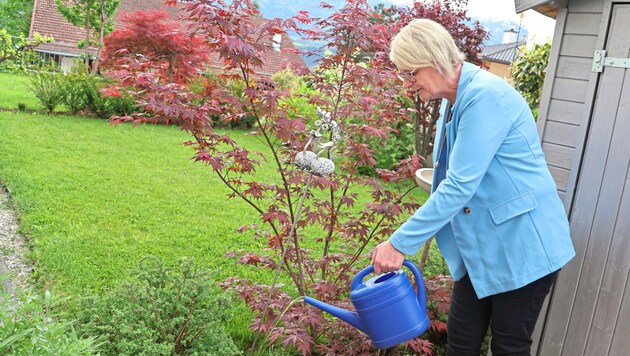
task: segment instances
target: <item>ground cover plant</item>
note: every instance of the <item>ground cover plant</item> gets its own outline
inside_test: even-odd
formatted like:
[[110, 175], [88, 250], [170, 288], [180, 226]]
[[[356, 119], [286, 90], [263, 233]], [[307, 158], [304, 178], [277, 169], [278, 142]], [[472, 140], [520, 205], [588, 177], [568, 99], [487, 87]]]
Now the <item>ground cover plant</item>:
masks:
[[41, 295], [35, 294], [30, 291], [19, 291], [15, 296], [4, 289], [3, 281], [9, 275], [0, 275], [0, 355], [86, 355], [97, 354], [99, 343], [95, 337], [82, 337], [75, 329], [74, 321], [67, 320], [64, 311], [64, 302], [69, 298], [61, 298], [47, 291]]
[[190, 259], [182, 259], [178, 268], [168, 269], [158, 257], [144, 257], [138, 264], [130, 279], [119, 283], [104, 295], [95, 295], [81, 299], [78, 328], [86, 335], [97, 335], [102, 342], [100, 349], [104, 354], [113, 355], [179, 355], [204, 354], [211, 350], [213, 355], [226, 356], [241, 354], [225, 330], [224, 324], [231, 316], [231, 302], [228, 296], [215, 293], [215, 287], [207, 270], [201, 268]]

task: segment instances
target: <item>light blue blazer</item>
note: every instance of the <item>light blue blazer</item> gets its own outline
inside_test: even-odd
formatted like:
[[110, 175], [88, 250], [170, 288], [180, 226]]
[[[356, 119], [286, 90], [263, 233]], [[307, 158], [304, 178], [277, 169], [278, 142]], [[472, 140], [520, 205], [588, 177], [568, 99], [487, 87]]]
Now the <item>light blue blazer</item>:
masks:
[[[557, 193], [557, 188], [545, 161], [535, 122], [529, 107], [520, 94], [502, 79], [469, 63], [464, 63], [460, 77], [451, 121], [446, 124], [447, 144], [445, 150], [447, 165], [446, 177], [439, 185], [434, 181], [433, 192], [429, 198], [389, 239], [393, 246], [406, 255], [413, 255], [434, 234], [454, 280], [460, 280], [467, 272], [479, 298], [519, 288], [561, 268], [575, 255], [565, 211]], [[440, 149], [445, 115], [443, 111], [438, 123], [434, 151], [434, 162]]]

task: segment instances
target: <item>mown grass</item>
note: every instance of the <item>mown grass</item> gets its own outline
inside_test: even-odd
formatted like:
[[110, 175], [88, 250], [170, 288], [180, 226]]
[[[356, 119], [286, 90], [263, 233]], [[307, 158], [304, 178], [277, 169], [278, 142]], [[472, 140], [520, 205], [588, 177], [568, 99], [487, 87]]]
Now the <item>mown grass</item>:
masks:
[[[50, 287], [73, 293], [89, 289], [101, 289], [120, 279], [144, 254], [156, 254], [172, 265], [182, 256], [191, 256], [212, 269], [218, 281], [231, 275], [249, 273], [224, 257], [225, 253], [234, 248], [259, 249], [249, 236], [233, 231], [239, 226], [252, 222], [248, 207], [240, 200], [226, 198], [228, 191], [209, 169], [190, 160], [192, 152], [179, 144], [186, 139], [186, 134], [174, 127], [121, 125], [113, 128], [106, 121], [66, 116], [47, 116], [0, 112], [0, 180], [10, 188], [12, 196], [21, 214], [21, 228], [33, 243], [37, 271]], [[242, 132], [235, 132], [235, 139], [245, 141], [249, 147], [261, 146], [257, 139]], [[264, 166], [259, 174], [265, 175]]]
[[[209, 168], [191, 160], [192, 150], [180, 144], [189, 137], [177, 127], [120, 125], [112, 128], [107, 121], [71, 116], [0, 112], [0, 183], [9, 188], [13, 200], [20, 214], [20, 227], [32, 246], [36, 275], [41, 287], [72, 295], [103, 290], [126, 277], [144, 255], [157, 255], [173, 267], [181, 256], [189, 256], [211, 270], [216, 281], [221, 281], [230, 276], [239, 276], [270, 283], [274, 276], [267, 271], [244, 267], [224, 255], [234, 249], [261, 251], [264, 242], [254, 240], [249, 233], [240, 234], [234, 231], [240, 226], [257, 222], [260, 218], [240, 199], [227, 199], [228, 190]], [[265, 151], [265, 147], [258, 138], [241, 131], [231, 131], [231, 137], [250, 150]], [[230, 327], [232, 333], [247, 339], [248, 315], [241, 304]], [[269, 181], [275, 174], [273, 165], [261, 165], [257, 173], [261, 180]], [[432, 260], [439, 264], [439, 257], [433, 254]], [[427, 198], [420, 193], [419, 199]]]
[[22, 74], [12, 73], [0, 73], [0, 108], [6, 109], [17, 110], [20, 103], [26, 104], [26, 110], [43, 110], [43, 108], [33, 93], [28, 89], [29, 81], [28, 77]]

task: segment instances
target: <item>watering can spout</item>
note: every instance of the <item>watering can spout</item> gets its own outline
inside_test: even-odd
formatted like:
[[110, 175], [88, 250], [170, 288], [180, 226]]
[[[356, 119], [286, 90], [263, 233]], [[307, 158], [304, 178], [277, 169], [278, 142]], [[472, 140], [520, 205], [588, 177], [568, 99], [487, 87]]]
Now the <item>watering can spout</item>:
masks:
[[304, 298], [304, 302], [305, 302], [327, 312], [332, 315], [344, 321], [362, 331], [365, 332], [361, 326], [360, 320], [357, 313], [353, 312], [340, 308], [331, 305], [320, 301], [316, 299], [307, 296]]

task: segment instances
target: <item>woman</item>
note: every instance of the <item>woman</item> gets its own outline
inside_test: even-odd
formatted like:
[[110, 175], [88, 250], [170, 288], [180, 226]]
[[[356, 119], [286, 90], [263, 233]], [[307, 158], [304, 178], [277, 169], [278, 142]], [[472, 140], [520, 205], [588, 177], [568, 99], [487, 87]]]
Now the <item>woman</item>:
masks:
[[399, 70], [405, 88], [418, 94], [423, 101], [442, 99], [442, 108], [434, 148], [435, 171], [431, 197], [389, 239], [375, 248], [372, 258], [376, 274], [400, 269], [405, 255], [413, 255], [433, 235], [455, 281], [448, 320], [448, 355], [478, 355], [489, 325], [492, 333], [491, 349], [494, 355], [530, 355], [531, 336], [543, 302], [558, 272], [575, 254], [569, 234], [568, 222], [553, 179], [545, 162], [533, 116], [525, 100], [504, 80], [466, 62], [449, 34], [441, 25], [426, 19], [418, 19], [403, 28], [392, 41], [390, 58]]

